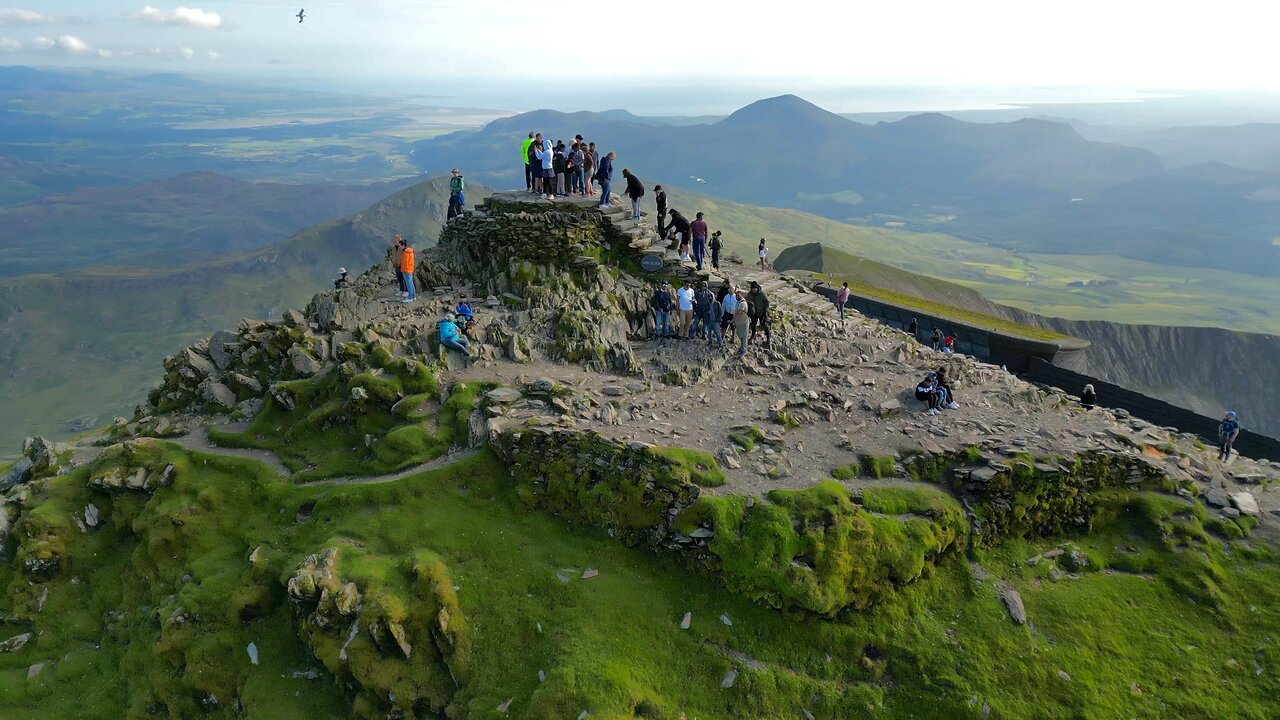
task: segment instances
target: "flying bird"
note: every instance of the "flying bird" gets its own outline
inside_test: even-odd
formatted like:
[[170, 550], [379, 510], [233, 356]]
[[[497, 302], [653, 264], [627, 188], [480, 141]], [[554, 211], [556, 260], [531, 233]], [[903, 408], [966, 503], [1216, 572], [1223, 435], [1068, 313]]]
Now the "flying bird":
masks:
[[305, 9], [300, 9], [299, 13], [295, 16], [299, 19], [299, 23], [302, 23], [304, 19], [305, 15]]

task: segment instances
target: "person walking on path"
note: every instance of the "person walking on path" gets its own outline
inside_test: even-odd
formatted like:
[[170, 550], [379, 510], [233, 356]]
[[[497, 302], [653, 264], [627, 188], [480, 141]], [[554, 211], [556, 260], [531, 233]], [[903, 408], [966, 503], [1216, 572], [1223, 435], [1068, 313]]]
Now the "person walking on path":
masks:
[[758, 247], [758, 256], [759, 268], [762, 270], [767, 270], [769, 266], [767, 261], [768, 251], [765, 238], [762, 237], [759, 242]]
[[706, 242], [708, 229], [702, 212], [697, 212], [695, 219], [690, 225], [690, 232], [692, 236], [693, 255], [697, 270], [703, 270], [703, 260], [706, 250]]
[[651, 297], [650, 304], [654, 314], [655, 324], [654, 334], [657, 339], [664, 339], [671, 337], [670, 315], [672, 310], [673, 302], [669, 282], [664, 280]]
[[845, 320], [845, 312], [850, 296], [850, 292], [848, 282], [843, 282], [841, 287], [837, 292], [835, 298], [835, 302], [837, 309], [839, 318], [843, 323]]
[[401, 260], [400, 269], [406, 291], [404, 302], [411, 303], [416, 300], [416, 289], [413, 275], [415, 268], [415, 257], [413, 247], [406, 241], [402, 241], [403, 245], [403, 251], [401, 255]]
[[917, 318], [913, 317], [910, 322], [906, 330], [906, 332], [912, 336], [912, 338], [918, 340], [919, 323]]
[[401, 299], [407, 297], [407, 290], [401, 270], [401, 263], [404, 246], [404, 241], [400, 235], [395, 235], [391, 246], [388, 250], [388, 254], [396, 284], [399, 289]]
[[535, 131], [530, 131], [527, 138], [522, 142], [521, 155], [524, 168], [526, 183], [526, 191], [533, 191], [534, 187], [534, 179], [532, 161], [531, 147], [534, 143]]
[[465, 188], [465, 183], [461, 173], [457, 168], [453, 168], [451, 172], [451, 178], [449, 184], [450, 194], [448, 206], [447, 221], [462, 215], [465, 202], [464, 192]]
[[712, 268], [718, 270], [720, 267], [720, 255], [723, 245], [721, 238], [723, 232], [717, 229], [712, 235], [709, 243], [711, 255], [711, 264]]
[[657, 217], [656, 224], [659, 237], [664, 237], [666, 229], [667, 196], [665, 191], [661, 185], [655, 185], [653, 189], [657, 207]]
[[1224, 462], [1229, 461], [1233, 449], [1233, 445], [1239, 434], [1241, 426], [1234, 411], [1228, 411], [1221, 422], [1219, 428], [1218, 435], [1220, 450], [1219, 459]]
[[594, 150], [589, 146], [580, 146], [583, 152], [583, 186], [584, 194], [588, 196], [594, 196], [595, 194], [593, 185], [597, 159]]
[[749, 326], [751, 321], [747, 310], [748, 302], [740, 289], [735, 291], [736, 309], [731, 321], [739, 343], [739, 350], [737, 356], [740, 360], [745, 356], [749, 342], [748, 333]]
[[469, 350], [469, 341], [459, 333], [455, 316], [449, 312], [438, 321], [438, 340], [442, 346], [462, 353], [465, 360], [470, 360], [472, 356]]
[[677, 330], [677, 337], [685, 340], [689, 339], [689, 332], [692, 324], [694, 301], [694, 293], [691, 281], [686, 280], [681, 288], [677, 292], [677, 307], [679, 322]]
[[1080, 396], [1080, 403], [1083, 408], [1087, 410], [1092, 410], [1097, 404], [1097, 395], [1092, 384], [1086, 384]]
[[622, 173], [627, 182], [626, 193], [631, 200], [632, 214], [631, 219], [635, 222], [639, 222], [641, 218], [640, 200], [646, 192], [642, 182], [625, 167]]
[[941, 352], [943, 348], [944, 335], [940, 328], [934, 328], [930, 335], [930, 339], [932, 348], [935, 351]]
[[610, 189], [613, 172], [613, 162], [616, 158], [615, 152], [609, 152], [600, 160], [596, 174], [596, 178], [599, 182], [601, 187], [600, 202], [600, 207], [604, 208], [609, 206], [610, 196]]
[[765, 346], [771, 346], [771, 333], [768, 315], [769, 301], [758, 281], [751, 281], [750, 290], [747, 295], [748, 309], [748, 314], [750, 318], [750, 330], [751, 336], [750, 340], [754, 342], [755, 335], [758, 329], [763, 329], [765, 336]]

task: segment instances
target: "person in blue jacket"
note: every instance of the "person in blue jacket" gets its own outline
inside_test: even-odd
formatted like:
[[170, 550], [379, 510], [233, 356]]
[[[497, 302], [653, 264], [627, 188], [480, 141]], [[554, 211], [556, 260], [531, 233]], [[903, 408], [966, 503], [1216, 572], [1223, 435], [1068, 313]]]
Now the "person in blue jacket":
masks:
[[613, 162], [616, 158], [615, 152], [608, 152], [600, 161], [596, 174], [596, 178], [601, 187], [601, 194], [600, 207], [608, 207], [610, 198], [610, 184], [612, 179], [613, 167]]
[[469, 302], [466, 294], [460, 294], [458, 303], [455, 309], [455, 313], [463, 319], [467, 321], [472, 321], [475, 312]]
[[467, 339], [460, 334], [456, 322], [455, 316], [450, 313], [443, 317], [438, 323], [438, 333], [440, 344], [444, 347], [462, 352], [464, 358], [469, 360], [472, 356], [469, 350]]

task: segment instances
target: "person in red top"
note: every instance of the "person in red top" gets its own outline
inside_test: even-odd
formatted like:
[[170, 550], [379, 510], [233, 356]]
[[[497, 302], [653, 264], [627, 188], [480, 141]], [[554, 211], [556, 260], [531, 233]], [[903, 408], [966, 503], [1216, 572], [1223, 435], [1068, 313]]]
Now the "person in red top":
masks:
[[702, 270], [708, 232], [708, 227], [702, 212], [697, 212], [695, 220], [690, 225], [690, 233], [692, 237], [693, 256], [698, 270]]
[[401, 274], [407, 293], [407, 294], [402, 302], [409, 303], [416, 301], [416, 289], [413, 275], [415, 267], [415, 260], [414, 251], [407, 241], [402, 241], [404, 246], [402, 251], [400, 268]]

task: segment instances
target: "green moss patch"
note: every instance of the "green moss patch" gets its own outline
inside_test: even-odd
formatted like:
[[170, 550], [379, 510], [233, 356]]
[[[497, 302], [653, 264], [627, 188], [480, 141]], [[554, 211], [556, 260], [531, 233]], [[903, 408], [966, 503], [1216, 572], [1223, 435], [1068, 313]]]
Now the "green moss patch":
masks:
[[653, 449], [654, 453], [673, 462], [681, 479], [703, 487], [717, 487], [725, 484], [726, 479], [714, 457], [710, 452], [685, 448], [659, 447]]

